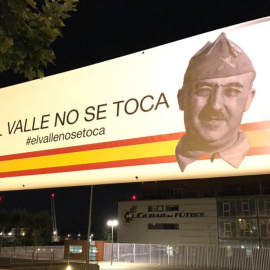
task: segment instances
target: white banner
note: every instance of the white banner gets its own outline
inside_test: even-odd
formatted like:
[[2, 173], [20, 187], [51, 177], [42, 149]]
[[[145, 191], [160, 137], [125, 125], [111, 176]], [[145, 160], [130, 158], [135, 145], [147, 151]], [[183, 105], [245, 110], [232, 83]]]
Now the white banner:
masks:
[[[270, 113], [267, 88], [269, 79], [270, 41], [268, 34], [270, 30], [270, 17], [210, 32], [98, 64], [10, 87], [0, 89], [0, 146], [1, 150], [0, 163], [0, 190], [12, 190], [114, 183], [151, 181], [269, 173], [270, 155]], [[245, 74], [256, 73], [253, 85]], [[194, 55], [199, 51], [199, 59], [194, 68]], [[209, 75], [201, 75], [209, 66]], [[214, 72], [214, 67], [222, 72], [220, 76]], [[192, 81], [184, 81], [184, 73]], [[182, 145], [178, 145], [184, 135]], [[208, 47], [202, 47], [209, 41]], [[221, 108], [216, 108], [218, 101]], [[181, 94], [177, 97], [179, 89]]]

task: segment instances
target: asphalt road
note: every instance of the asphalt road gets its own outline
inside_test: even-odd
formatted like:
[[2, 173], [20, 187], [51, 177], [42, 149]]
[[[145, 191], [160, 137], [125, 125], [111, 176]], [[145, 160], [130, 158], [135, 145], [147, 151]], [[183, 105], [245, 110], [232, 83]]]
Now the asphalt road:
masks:
[[[212, 268], [189, 267], [181, 266], [170, 266], [153, 264], [139, 263], [114, 262], [113, 262], [112, 266], [110, 261], [102, 261], [97, 263], [93, 262], [89, 264], [98, 264], [100, 270], [217, 270]], [[61, 269], [65, 269], [67, 262], [66, 260], [56, 262], [54, 261], [52, 265], [47, 261], [35, 261], [35, 262], [23, 260], [13, 259], [11, 263], [9, 258], [0, 258], [0, 270], [11, 270], [9, 269], [21, 270], [30, 269], [28, 268], [39, 270], [47, 270], [49, 266], [52, 269], [58, 270]], [[70, 261], [70, 265], [76, 269], [84, 269], [84, 263], [77, 261]], [[225, 270], [227, 269], [222, 269]]]
[[[177, 266], [168, 266], [151, 264], [135, 263], [131, 263], [113, 262], [112, 266], [110, 262], [98, 262], [99, 266], [100, 266], [100, 270], [181, 270], [214, 270], [210, 268], [207, 268], [191, 267]], [[227, 269], [222, 269], [225, 270]]]

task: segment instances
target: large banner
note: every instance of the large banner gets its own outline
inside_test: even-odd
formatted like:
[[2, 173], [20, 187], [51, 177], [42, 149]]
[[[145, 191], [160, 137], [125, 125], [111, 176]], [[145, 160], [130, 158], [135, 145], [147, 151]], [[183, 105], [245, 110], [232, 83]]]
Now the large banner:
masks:
[[258, 174], [266, 174], [270, 172], [270, 119], [269, 98], [270, 58], [270, 17], [210, 32], [98, 64], [10, 87], [0, 89], [0, 190], [12, 190], [114, 183], [150, 181]]

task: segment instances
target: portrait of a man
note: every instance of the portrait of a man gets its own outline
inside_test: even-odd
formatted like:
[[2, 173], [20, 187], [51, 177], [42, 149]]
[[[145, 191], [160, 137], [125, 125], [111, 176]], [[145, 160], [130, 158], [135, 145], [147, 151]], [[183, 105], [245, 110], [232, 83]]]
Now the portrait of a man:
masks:
[[223, 32], [213, 43], [209, 42], [196, 53], [190, 60], [184, 76], [183, 86], [178, 93], [178, 99], [179, 107], [184, 113], [184, 121], [186, 132], [184, 136], [179, 141], [176, 148], [176, 157], [181, 170], [184, 171], [187, 165], [199, 159], [204, 155], [207, 154], [212, 162], [217, 157], [222, 159], [233, 167], [238, 168], [245, 157], [249, 150], [249, 142], [246, 134], [240, 130], [240, 126], [243, 115], [249, 108], [255, 95], [253, 84], [256, 74], [251, 61], [244, 51], [237, 45], [228, 39]]

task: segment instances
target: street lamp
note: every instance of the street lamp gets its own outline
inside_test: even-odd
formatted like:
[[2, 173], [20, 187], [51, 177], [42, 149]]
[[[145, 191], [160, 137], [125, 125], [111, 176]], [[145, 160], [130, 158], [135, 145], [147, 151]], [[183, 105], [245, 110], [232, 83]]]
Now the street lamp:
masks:
[[118, 221], [116, 220], [109, 220], [107, 223], [108, 226], [111, 226], [112, 232], [111, 247], [111, 264], [112, 266], [113, 258], [113, 227], [117, 226], [118, 225]]
[[91, 234], [89, 238], [89, 252], [90, 260], [93, 260], [93, 248], [91, 247], [91, 243], [93, 236], [93, 234]]

